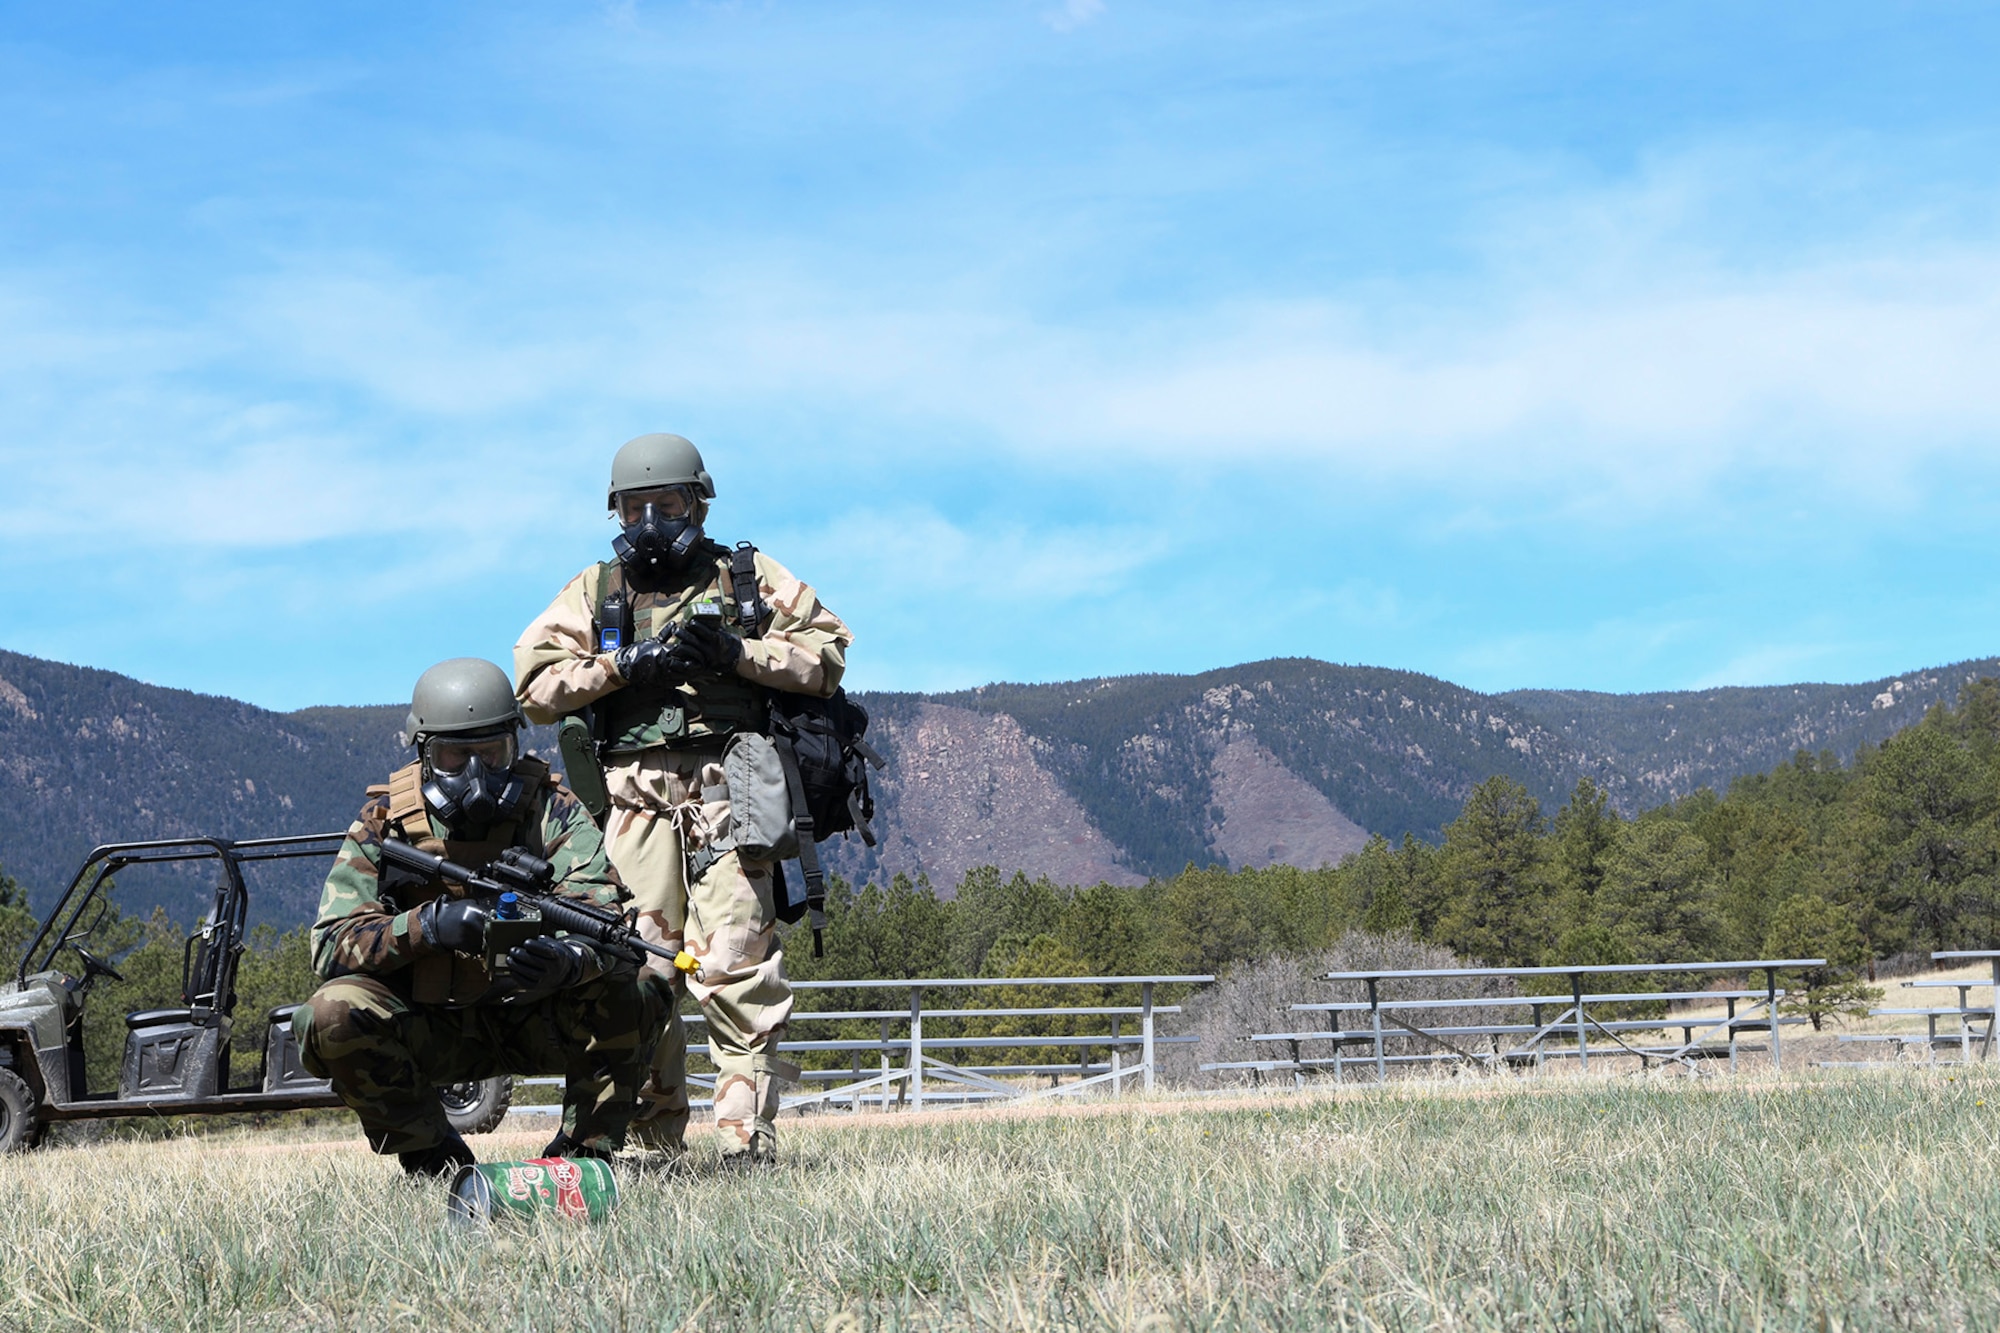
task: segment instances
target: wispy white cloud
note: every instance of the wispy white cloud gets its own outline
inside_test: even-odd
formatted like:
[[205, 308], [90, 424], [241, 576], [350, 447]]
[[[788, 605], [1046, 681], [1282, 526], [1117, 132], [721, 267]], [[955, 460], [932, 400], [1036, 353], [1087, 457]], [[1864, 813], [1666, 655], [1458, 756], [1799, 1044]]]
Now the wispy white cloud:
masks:
[[1708, 275], [1665, 275], [1676, 286], [1579, 298], [1558, 292], [1525, 293], [1517, 310], [1456, 320], [1442, 337], [1359, 338], [1342, 333], [1342, 311], [1315, 303], [1214, 317], [1157, 361], [1104, 365], [1099, 375], [1070, 379], [1047, 408], [1067, 444], [1180, 453], [1225, 437], [1243, 449], [1431, 478], [1573, 464], [1669, 485], [1744, 465], [1880, 464], [1883, 437], [1904, 435], [1918, 452], [1957, 451], [1972, 436], [2000, 429], [2000, 382], [1989, 372], [2000, 349], [2000, 249], [1971, 251], [1914, 263], [1860, 257], [1841, 269], [1741, 276], [1727, 285]]
[[1044, 12], [1044, 21], [1059, 32], [1070, 32], [1094, 20], [1105, 12], [1105, 0], [1061, 0], [1060, 4]]
[[[910, 417], [954, 420], [1020, 452], [1137, 454], [1174, 460], [1229, 441], [1231, 449], [1425, 479], [1567, 463], [1637, 475], [1649, 485], [1745, 464], [1818, 467], [1855, 458], [1874, 469], [1873, 441], [1902, 434], [1921, 452], [1950, 451], [2000, 425], [2000, 242], [1934, 247], [1917, 256], [1870, 248], [1745, 271], [1684, 262], [1634, 263], [1629, 281], [1513, 287], [1491, 274], [1424, 302], [1386, 292], [1377, 306], [1327, 297], [1231, 303], [1123, 323], [1070, 323], [1021, 311], [1002, 293], [953, 291], [943, 303], [840, 285], [823, 272], [765, 263], [753, 247], [636, 258], [628, 275], [578, 273], [567, 300], [517, 286], [520, 272], [450, 278], [304, 262], [253, 281], [218, 313], [231, 342], [287, 372], [364, 391], [388, 405], [449, 418], [502, 412], [584, 393], [629, 400], [689, 394], [735, 399], [780, 392]], [[710, 275], [698, 282], [647, 276], [692, 270]]]
[[955, 521], [924, 505], [885, 508], [865, 505], [845, 511], [826, 529], [799, 531], [792, 537], [808, 555], [818, 578], [856, 587], [894, 587], [903, 595], [993, 608], [1004, 620], [1032, 609], [1118, 595], [1148, 566], [1172, 551], [1172, 542], [1158, 530], [1122, 524], [1082, 523], [1065, 525], [1045, 519], [1032, 525], [1018, 520]]
[[[1547, 20], [1535, 33], [1570, 42], [1546, 57], [1489, 28], [1392, 23], [1382, 11], [1109, 11], [1090, 0], [1043, 0], [994, 13], [609, 4], [583, 19], [527, 10], [468, 27], [449, 52], [410, 32], [327, 50], [322, 64], [136, 59], [114, 77], [89, 60], [34, 76], [64, 151], [9, 150], [7, 248], [30, 259], [0, 277], [0, 551], [15, 570], [117, 537], [152, 574], [190, 570], [186, 599], [269, 581], [299, 600], [394, 586], [413, 570], [510, 633], [523, 605], [604, 547], [598, 506], [607, 451], [640, 428], [685, 426], [716, 452], [732, 523], [794, 562], [862, 626], [884, 684], [971, 684], [982, 675], [1208, 665], [1247, 653], [1318, 651], [1502, 680], [1704, 678], [1850, 652], [1854, 627], [1734, 629], [1669, 584], [1750, 534], [1891, 541], [1944, 568], [1940, 514], [1971, 531], [1979, 492], [2000, 484], [2000, 225], [1990, 180], [1958, 169], [1906, 191], [1891, 159], [1926, 131], [1868, 141], [1717, 127], [1623, 97], [1599, 68], [1609, 114], [1584, 140], [1545, 109], [1598, 38]], [[1286, 616], [1218, 618], [1191, 647], [1171, 631], [1183, 599], [1235, 595], [1249, 548], [1293, 580]], [[1090, 643], [1093, 587], [1125, 600], [1119, 633]], [[149, 154], [129, 148], [133, 120], [178, 127]], [[6, 607], [24, 627], [49, 615], [18, 589]], [[1605, 573], [1604, 551], [1645, 553]]]
[[[873, 437], [878, 454], [918, 448], [937, 428], [1064, 471], [1130, 464], [1199, 471], [1220, 449], [1239, 462], [1285, 463], [1309, 485], [1341, 478], [1531, 501], [1536, 510], [1672, 510], [1752, 475], [1783, 474], [1865, 506], [1909, 503], [1933, 464], [2000, 464], [2000, 245], [1960, 244], [1910, 257], [1868, 249], [1752, 271], [1628, 260], [1630, 279], [1513, 289], [1490, 275], [1414, 309], [1383, 310], [1327, 297], [1237, 303], [1112, 327], [1033, 316], [989, 291], [983, 304], [858, 293], [809, 270], [760, 265], [753, 249], [634, 264], [630, 277], [576, 272], [443, 276], [346, 256], [307, 258], [232, 285], [198, 324], [165, 331], [136, 314], [95, 324], [19, 298], [8, 307], [0, 344], [21, 351], [8, 379], [75, 376], [81, 386], [112, 363], [133, 424], [159, 410], [180, 428], [130, 465], [160, 473], [150, 495], [174, 494], [190, 540], [217, 539], [206, 495], [293, 496], [290, 525], [239, 522], [242, 542], [340, 532], [374, 453], [318, 430], [295, 409], [209, 393], [206, 368], [261, 366], [266, 391], [357, 394], [370, 412], [399, 419], [399, 470], [434, 481], [477, 479], [467, 462], [535, 434], [509, 424], [585, 400], [638, 417], [696, 401], [715, 414], [780, 397], [810, 411], [900, 424]], [[86, 392], [77, 407], [44, 406], [47, 430], [84, 447], [92, 425], [114, 452], [129, 442], [102, 396]], [[34, 521], [44, 529], [81, 510], [85, 472], [52, 469]], [[93, 292], [73, 291], [60, 306], [93, 309]], [[303, 478], [336, 479], [296, 494]]]

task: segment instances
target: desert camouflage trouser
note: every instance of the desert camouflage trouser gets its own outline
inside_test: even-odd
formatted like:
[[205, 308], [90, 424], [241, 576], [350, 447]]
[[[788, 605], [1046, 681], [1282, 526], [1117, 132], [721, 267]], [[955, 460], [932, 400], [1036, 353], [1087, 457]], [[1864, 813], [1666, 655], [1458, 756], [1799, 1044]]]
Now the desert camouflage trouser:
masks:
[[658, 1146], [678, 1146], [689, 1117], [685, 1067], [686, 1038], [677, 1003], [684, 988], [699, 1003], [709, 1034], [709, 1052], [717, 1071], [714, 1110], [726, 1153], [747, 1151], [757, 1130], [774, 1137], [781, 1082], [797, 1080], [797, 1070], [775, 1055], [793, 1004], [777, 931], [772, 864], [725, 851], [689, 882], [689, 858], [729, 828], [729, 802], [717, 796], [723, 784], [719, 752], [650, 750], [606, 773], [613, 804], [605, 828], [609, 855], [632, 894], [642, 934], [675, 950], [684, 949], [702, 961], [700, 973], [689, 978], [661, 960], [650, 961], [645, 974], [665, 998], [668, 1011], [633, 1128], [642, 1141]]
[[292, 1017], [304, 1068], [332, 1081], [336, 1092], [358, 1115], [370, 1145], [378, 1153], [412, 1152], [435, 1146], [451, 1134], [436, 1086], [502, 1075], [564, 1075], [562, 1128], [574, 1143], [612, 1153], [623, 1146], [660, 1022], [659, 994], [629, 967], [618, 967], [603, 976], [534, 1004], [451, 1008], [410, 1003], [377, 977], [356, 975], [327, 982]]

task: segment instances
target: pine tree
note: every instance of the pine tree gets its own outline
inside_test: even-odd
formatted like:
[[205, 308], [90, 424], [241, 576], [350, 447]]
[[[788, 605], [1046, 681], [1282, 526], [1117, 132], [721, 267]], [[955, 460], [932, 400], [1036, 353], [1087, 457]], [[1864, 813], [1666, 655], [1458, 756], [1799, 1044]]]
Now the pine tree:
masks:
[[1789, 991], [1783, 1005], [1785, 1012], [1808, 1015], [1815, 1030], [1821, 1030], [1827, 1016], [1866, 1016], [1870, 1005], [1881, 998], [1882, 990], [1869, 986], [1859, 974], [1868, 957], [1866, 945], [1850, 910], [1817, 895], [1797, 894], [1781, 902], [1763, 942], [1764, 955], [1771, 959], [1820, 957], [1827, 960], [1824, 966], [1781, 973], [1779, 978]]
[[1546, 948], [1552, 916], [1540, 842], [1544, 824], [1539, 804], [1519, 782], [1497, 775], [1474, 787], [1459, 818], [1446, 828], [1438, 879], [1446, 900], [1435, 931], [1437, 940], [1461, 955], [1495, 965], [1534, 965]]
[[1399, 934], [1411, 931], [1416, 921], [1405, 861], [1383, 836], [1372, 835], [1362, 850], [1344, 863], [1339, 872], [1340, 914], [1373, 934]]
[[38, 923], [29, 906], [25, 892], [17, 881], [0, 870], [0, 958], [10, 969], [33, 936]]
[[1996, 798], [1992, 774], [1954, 733], [1948, 715], [1936, 714], [1890, 738], [1872, 758], [1865, 775], [1867, 813], [1873, 818], [1859, 829], [1861, 841], [1879, 870], [1881, 907], [1900, 921], [1909, 942], [1919, 948], [1981, 947], [1994, 919], [1996, 855], [2000, 850], [1995, 828]]
[[1624, 826], [1606, 862], [1606, 879], [1598, 897], [1597, 921], [1624, 940], [1641, 962], [1695, 961], [1705, 957], [1715, 942], [1719, 923], [1712, 904], [1713, 890], [1707, 843], [1676, 820], [1666, 817], [1652, 817]]
[[1588, 777], [1579, 778], [1568, 802], [1559, 810], [1553, 822], [1549, 878], [1559, 898], [1561, 915], [1570, 929], [1589, 923], [1594, 917], [1594, 906], [1605, 875], [1605, 865], [1622, 820], [1610, 806], [1608, 793]]

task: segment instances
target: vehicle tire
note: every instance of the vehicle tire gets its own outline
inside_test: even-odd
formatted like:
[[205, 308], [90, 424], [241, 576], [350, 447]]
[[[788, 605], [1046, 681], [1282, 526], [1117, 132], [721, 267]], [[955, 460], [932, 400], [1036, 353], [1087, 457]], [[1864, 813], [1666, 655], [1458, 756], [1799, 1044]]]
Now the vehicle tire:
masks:
[[503, 1075], [487, 1079], [439, 1086], [439, 1093], [449, 1122], [461, 1135], [485, 1133], [497, 1127], [504, 1118], [511, 1104], [511, 1077]]
[[35, 1146], [40, 1137], [41, 1126], [38, 1121], [38, 1098], [33, 1088], [11, 1070], [0, 1069], [0, 1153], [14, 1152]]

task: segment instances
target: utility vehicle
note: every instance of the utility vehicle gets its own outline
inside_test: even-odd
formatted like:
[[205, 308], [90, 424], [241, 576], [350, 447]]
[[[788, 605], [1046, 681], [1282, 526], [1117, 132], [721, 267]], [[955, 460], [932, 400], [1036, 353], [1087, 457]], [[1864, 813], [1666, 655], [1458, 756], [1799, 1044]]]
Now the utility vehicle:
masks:
[[[231, 1037], [237, 998], [234, 989], [249, 903], [244, 866], [287, 859], [333, 857], [345, 835], [333, 833], [238, 841], [210, 838], [107, 844], [92, 851], [25, 950], [14, 975], [0, 983], [0, 1153], [34, 1146], [54, 1122], [125, 1117], [242, 1113], [342, 1106], [328, 1083], [303, 1069], [288, 1019], [296, 1004], [272, 1009], [260, 1065], [240, 1084], [231, 1080]], [[211, 912], [184, 944], [180, 1006], [127, 1013], [127, 1033], [117, 1088], [92, 1091], [85, 1080], [84, 1015], [92, 985], [100, 976], [123, 981], [114, 964], [92, 951], [92, 935], [113, 918], [113, 876], [135, 866], [213, 861], [219, 877]], [[439, 1089], [449, 1118], [462, 1133], [482, 1133], [498, 1124], [511, 1102], [511, 1080], [503, 1076]], [[75, 972], [56, 966], [65, 953], [75, 959]]]

